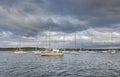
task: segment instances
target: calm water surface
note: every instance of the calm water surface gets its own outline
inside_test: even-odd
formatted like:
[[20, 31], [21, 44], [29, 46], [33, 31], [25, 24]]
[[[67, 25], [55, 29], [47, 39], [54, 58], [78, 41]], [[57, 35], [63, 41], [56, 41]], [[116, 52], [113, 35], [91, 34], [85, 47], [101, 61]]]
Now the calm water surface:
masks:
[[82, 53], [78, 55], [68, 54], [63, 55], [65, 56], [59, 57], [51, 56], [46, 56], [34, 55], [34, 53], [30, 52], [26, 54], [19, 55], [9, 51], [7, 52], [0, 52], [0, 77], [120, 77], [120, 52], [116, 54], [112, 54], [106, 53], [108, 54], [100, 53]]

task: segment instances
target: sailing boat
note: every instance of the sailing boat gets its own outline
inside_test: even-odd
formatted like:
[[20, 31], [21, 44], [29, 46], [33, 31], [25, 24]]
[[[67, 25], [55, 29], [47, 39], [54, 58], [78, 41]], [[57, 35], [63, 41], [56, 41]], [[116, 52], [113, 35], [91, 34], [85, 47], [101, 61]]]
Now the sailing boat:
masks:
[[111, 54], [115, 54], [116, 52], [116, 50], [112, 50], [111, 53]]
[[79, 51], [75, 50], [77, 49], [76, 42], [77, 44], [76, 39], [76, 31], [75, 34], [75, 39], [74, 37], [75, 43], [75, 47], [74, 51], [70, 52], [74, 54], [79, 54]]
[[35, 54], [40, 54], [40, 52], [37, 47], [37, 46], [33, 48], [35, 48], [34, 51], [31, 51]]
[[49, 32], [49, 49], [48, 49], [45, 51], [41, 52], [41, 56], [63, 56], [65, 54], [63, 52], [57, 49], [51, 49], [50, 45], [51, 47], [50, 36], [50, 30]]
[[107, 51], [111, 54], [115, 54], [116, 52], [116, 50], [112, 49]]
[[[21, 48], [17, 48], [17, 50], [13, 53], [20, 54], [24, 54], [28, 52], [24, 52]], [[20, 47], [21, 45], [21, 40], [20, 42]]]
[[40, 54], [40, 51], [37, 50], [37, 48], [36, 46], [34, 51], [31, 51], [35, 54]]
[[[109, 50], [111, 54], [115, 54], [116, 52], [116, 50], [114, 49], [110, 49], [112, 50]], [[111, 31], [111, 39], [113, 45], [113, 35]]]
[[15, 51], [14, 53], [19, 54], [24, 54], [28, 52], [24, 52], [20, 47], [20, 49]]

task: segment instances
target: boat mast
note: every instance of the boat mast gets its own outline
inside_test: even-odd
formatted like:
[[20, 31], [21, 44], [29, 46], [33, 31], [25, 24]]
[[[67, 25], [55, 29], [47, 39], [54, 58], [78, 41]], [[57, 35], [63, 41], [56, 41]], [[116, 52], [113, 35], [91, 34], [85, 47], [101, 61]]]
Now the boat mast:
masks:
[[19, 43], [17, 39], [16, 46], [17, 44], [16, 48], [17, 52], [19, 49]]
[[[38, 45], [36, 43], [35, 51], [39, 50], [37, 49]], [[38, 41], [39, 44], [39, 41], [37, 40], [34, 41]]]
[[51, 34], [50, 33], [50, 25], [49, 28], [49, 51], [51, 49], [50, 38]]
[[112, 33], [114, 32], [111, 32], [111, 43], [112, 47], [111, 47], [113, 51], [114, 49], [113, 45], [114, 43], [113, 38], [113, 34]]
[[21, 38], [19, 42], [20, 46], [18, 50], [21, 50]]
[[75, 52], [77, 47], [76, 46], [76, 30], [75, 33]]
[[82, 46], [81, 35], [80, 37], [80, 43], [79, 41], [80, 45], [80, 51], [82, 51]]
[[65, 33], [63, 33], [63, 50], [64, 52], [66, 47], [65, 46]]

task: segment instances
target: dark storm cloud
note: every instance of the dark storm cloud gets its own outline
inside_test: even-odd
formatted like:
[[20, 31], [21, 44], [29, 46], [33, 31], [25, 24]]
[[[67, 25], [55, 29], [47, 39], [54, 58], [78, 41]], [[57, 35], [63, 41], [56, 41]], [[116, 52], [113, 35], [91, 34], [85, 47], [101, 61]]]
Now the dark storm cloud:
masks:
[[[49, 12], [53, 13], [57, 13], [63, 15], [72, 15], [78, 17], [80, 19], [84, 19], [89, 21], [90, 23], [89, 25], [96, 27], [97, 26], [112, 26], [108, 24], [114, 24], [119, 23], [120, 15], [120, 1], [118, 0], [73, 0], [75, 1], [71, 0], [53, 0], [53, 2], [50, 2], [47, 8], [50, 8], [45, 10], [49, 10]], [[53, 6], [55, 5], [56, 7]]]
[[[115, 24], [119, 24], [120, 14], [120, 1], [118, 0], [51, 0], [53, 1], [47, 0], [25, 0], [27, 1], [21, 0], [1, 0], [0, 3], [0, 5], [10, 13], [6, 13], [10, 15], [12, 12], [10, 11], [11, 9], [12, 8], [20, 13], [21, 16], [26, 17], [29, 15], [33, 16], [34, 18], [34, 14], [35, 15], [40, 17], [36, 20], [38, 21], [36, 22], [29, 24], [33, 26], [30, 27], [25, 25], [27, 24], [23, 24], [17, 23], [13, 24], [13, 22], [9, 22], [11, 26], [11, 27], [15, 25], [15, 26], [19, 26], [19, 28], [21, 32], [21, 34], [30, 35], [30, 34], [33, 35], [37, 34], [38, 31], [39, 33], [39, 29], [44, 28], [46, 29], [48, 26], [52, 26], [52, 30], [67, 32], [69, 33], [70, 32], [85, 30], [87, 25], [88, 29], [90, 27], [108, 27], [115, 28], [113, 27]], [[50, 18], [45, 22], [40, 22], [42, 21], [41, 16], [43, 15], [51, 16], [54, 15], [65, 16], [74, 17], [78, 20], [80, 20], [87, 21], [88, 23], [83, 25], [79, 24], [76, 25], [71, 23], [67, 20], [63, 20], [61, 23], [61, 24], [54, 23], [54, 21]], [[20, 33], [18, 29], [17, 31], [19, 32], [18, 34]], [[18, 20], [19, 23], [20, 20]], [[19, 19], [19, 15], [18, 18]], [[11, 20], [10, 18], [9, 20]], [[13, 15], [14, 17], [14, 14]], [[65, 24], [62, 24], [63, 23]], [[23, 32], [25, 33], [22, 33]]]
[[[18, 35], [16, 36], [34, 37], [38, 35], [45, 35], [44, 32], [48, 31], [48, 30], [56, 32], [61, 32], [65, 33], [70, 34], [74, 33], [75, 31], [80, 32], [90, 30], [86, 35], [84, 38], [87, 36], [88, 38], [91, 37], [90, 31], [91, 32], [95, 32], [90, 29], [96, 30], [97, 33], [94, 35], [92, 36], [96, 37], [95, 36], [103, 34], [103, 32], [110, 34], [110, 32], [115, 31], [118, 36], [120, 32], [119, 30], [120, 28], [120, 21], [119, 23], [120, 17], [120, 0], [0, 0], [0, 32], [7, 33], [8, 36], [10, 31], [12, 35], [13, 32], [13, 35], [11, 36]], [[106, 44], [104, 44], [105, 47], [110, 46], [110, 43]], [[87, 45], [91, 45], [91, 42], [88, 43], [84, 43]], [[95, 45], [94, 47], [100, 44], [95, 43]], [[117, 42], [114, 46], [116, 45], [119, 46], [119, 42], [117, 45]], [[103, 40], [100, 38], [99, 40], [97, 39], [99, 41]], [[100, 37], [104, 37], [106, 36], [102, 36]], [[85, 34], [84, 32], [83, 35]]]

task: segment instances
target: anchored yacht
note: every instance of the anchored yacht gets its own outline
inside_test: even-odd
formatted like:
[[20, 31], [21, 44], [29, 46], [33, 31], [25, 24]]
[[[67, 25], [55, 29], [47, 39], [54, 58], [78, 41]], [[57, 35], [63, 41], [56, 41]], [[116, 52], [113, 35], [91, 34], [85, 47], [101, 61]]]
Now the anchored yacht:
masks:
[[81, 52], [77, 51], [73, 51], [70, 53], [75, 54], [79, 54]]
[[28, 52], [26, 52], [21, 49], [18, 50], [17, 50], [13, 53], [20, 54], [24, 54]]
[[[49, 48], [47, 50], [40, 53], [41, 56], [63, 56], [65, 54], [63, 52], [58, 49], [51, 49], [51, 43], [50, 39], [51, 35], [49, 30]], [[49, 29], [50, 29], [50, 28], [49, 27]]]
[[63, 56], [65, 54], [63, 52], [56, 49], [52, 49], [54, 50], [49, 50], [41, 52], [41, 56]]
[[42, 52], [38, 51], [31, 51], [35, 54], [40, 54]]

